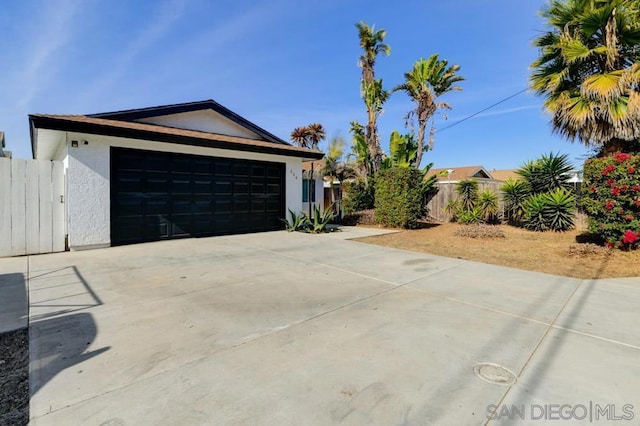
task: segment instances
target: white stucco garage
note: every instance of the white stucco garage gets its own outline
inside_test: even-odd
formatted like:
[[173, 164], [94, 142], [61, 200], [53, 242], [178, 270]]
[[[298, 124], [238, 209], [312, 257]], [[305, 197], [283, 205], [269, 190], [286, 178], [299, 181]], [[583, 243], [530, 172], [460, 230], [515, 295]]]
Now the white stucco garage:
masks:
[[34, 114], [29, 116], [34, 159], [63, 161], [65, 170], [65, 230], [71, 250], [183, 237], [252, 232], [280, 229], [287, 210], [302, 211], [302, 161], [321, 158], [322, 152], [295, 147], [211, 100], [197, 102], [89, 115], [62, 115]]

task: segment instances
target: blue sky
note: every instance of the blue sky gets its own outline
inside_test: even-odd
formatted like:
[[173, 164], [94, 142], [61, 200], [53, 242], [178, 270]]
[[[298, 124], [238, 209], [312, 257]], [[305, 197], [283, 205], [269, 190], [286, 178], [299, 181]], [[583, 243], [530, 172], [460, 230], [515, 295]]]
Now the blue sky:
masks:
[[[0, 25], [2, 32], [0, 79], [2, 90], [0, 101], [0, 130], [5, 130], [8, 148], [19, 158], [31, 157], [27, 113], [84, 114], [193, 101], [211, 98], [286, 140], [294, 127], [312, 122], [322, 122], [329, 134], [347, 137], [350, 120], [365, 121], [365, 109], [359, 97], [358, 38], [354, 24], [361, 20], [387, 30], [392, 56], [379, 58], [376, 73], [389, 88], [401, 83], [404, 74], [418, 58], [436, 53], [461, 67], [463, 91], [444, 96], [453, 107], [446, 120], [438, 116], [436, 127], [443, 128], [527, 87], [529, 68], [537, 53], [530, 42], [545, 26], [537, 11], [546, 3], [542, 0], [462, 0], [436, 1], [284, 0], [256, 1], [164, 0], [131, 2], [123, 0], [29, 0], [3, 3]], [[434, 162], [437, 168], [480, 164], [490, 169], [512, 168], [550, 151], [566, 153], [575, 164], [580, 164], [588, 150], [552, 134], [548, 117], [542, 109], [542, 100], [527, 92], [437, 135], [434, 150], [425, 154], [425, 161]], [[413, 105], [403, 93], [391, 97], [378, 124], [385, 150], [391, 130], [404, 130], [404, 116]]]

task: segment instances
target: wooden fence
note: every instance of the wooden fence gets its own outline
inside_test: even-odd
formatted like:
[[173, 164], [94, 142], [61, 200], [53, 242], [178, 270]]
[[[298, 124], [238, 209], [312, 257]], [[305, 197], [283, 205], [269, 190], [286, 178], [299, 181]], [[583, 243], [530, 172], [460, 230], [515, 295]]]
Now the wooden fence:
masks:
[[65, 251], [64, 167], [62, 161], [28, 160], [0, 158], [0, 257]]
[[[449, 202], [457, 198], [456, 187], [456, 183], [440, 183], [436, 185], [439, 189], [438, 193], [431, 199], [427, 205], [428, 213], [429, 217], [437, 221], [445, 222], [450, 220], [450, 216], [446, 211], [446, 207]], [[487, 189], [497, 194], [499, 198], [499, 211], [502, 215], [504, 208], [500, 189], [503, 183], [501, 182], [486, 182], [478, 181], [478, 187], [479, 193]]]

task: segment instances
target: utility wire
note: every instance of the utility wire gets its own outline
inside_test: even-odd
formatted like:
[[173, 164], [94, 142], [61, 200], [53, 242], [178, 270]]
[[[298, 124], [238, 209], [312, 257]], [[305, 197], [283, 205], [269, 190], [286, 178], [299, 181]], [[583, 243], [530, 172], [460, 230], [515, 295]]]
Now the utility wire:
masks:
[[474, 117], [495, 107], [529, 90], [528, 88], [525, 88], [485, 108], [458, 121], [455, 122], [438, 130], [436, 128], [436, 133], [440, 133]]

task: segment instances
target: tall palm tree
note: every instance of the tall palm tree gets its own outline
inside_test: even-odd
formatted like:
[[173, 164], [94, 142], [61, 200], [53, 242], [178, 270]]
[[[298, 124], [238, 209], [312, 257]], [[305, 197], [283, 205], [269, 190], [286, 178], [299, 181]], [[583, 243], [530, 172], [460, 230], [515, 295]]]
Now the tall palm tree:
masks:
[[375, 25], [368, 26], [364, 20], [356, 24], [359, 34], [360, 43], [363, 53], [360, 57], [359, 61], [359, 65], [362, 69], [362, 81], [371, 84], [375, 79], [375, 73], [374, 68], [378, 54], [383, 54], [389, 57], [391, 50], [390, 46], [385, 43], [386, 31], [383, 29], [376, 30]]
[[640, 3], [636, 0], [551, 0], [550, 5], [541, 12], [551, 28], [536, 39], [534, 45], [540, 49], [540, 57], [532, 64], [531, 87], [540, 95], [546, 96], [545, 107], [551, 113], [554, 131], [573, 141], [578, 140], [588, 146], [602, 147], [605, 152], [625, 149], [637, 145], [640, 133]]
[[418, 131], [416, 139], [418, 146], [416, 165], [419, 168], [425, 148], [424, 142], [427, 123], [438, 109], [452, 109], [447, 102], [438, 102], [438, 98], [448, 92], [463, 90], [456, 83], [466, 79], [456, 74], [460, 69], [459, 65], [448, 66], [448, 60], [439, 60], [439, 55], [435, 54], [426, 59], [420, 58], [414, 65], [411, 71], [404, 74], [405, 82], [394, 89], [394, 91], [404, 91], [416, 104], [415, 108], [407, 116], [408, 121], [415, 117], [418, 123]]
[[362, 54], [359, 59], [359, 65], [362, 69], [361, 90], [361, 96], [364, 100], [367, 111], [368, 122], [365, 131], [365, 140], [369, 148], [371, 158], [374, 172], [378, 170], [382, 161], [383, 153], [380, 144], [377, 128], [377, 118], [382, 110], [382, 106], [390, 94], [382, 88], [382, 80], [376, 80], [375, 75], [375, 65], [378, 55], [383, 54], [388, 56], [391, 50], [389, 45], [384, 42], [386, 35], [386, 31], [382, 29], [376, 29], [374, 25], [369, 26], [363, 20], [355, 25], [357, 26]]

